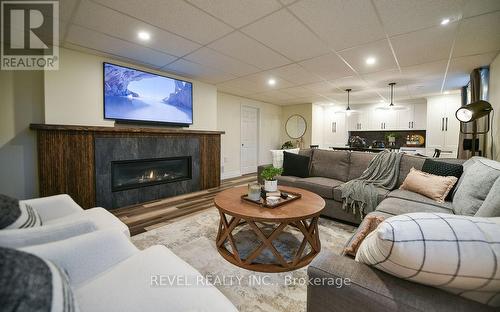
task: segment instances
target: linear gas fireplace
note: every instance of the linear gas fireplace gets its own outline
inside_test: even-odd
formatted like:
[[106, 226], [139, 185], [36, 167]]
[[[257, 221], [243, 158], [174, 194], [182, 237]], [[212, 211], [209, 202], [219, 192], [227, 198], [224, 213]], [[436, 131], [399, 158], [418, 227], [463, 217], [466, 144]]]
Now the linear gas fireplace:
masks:
[[180, 157], [175, 157], [144, 159], [111, 161], [111, 188], [113, 192], [161, 184], [188, 180], [192, 178], [192, 160], [191, 156], [184, 156]]

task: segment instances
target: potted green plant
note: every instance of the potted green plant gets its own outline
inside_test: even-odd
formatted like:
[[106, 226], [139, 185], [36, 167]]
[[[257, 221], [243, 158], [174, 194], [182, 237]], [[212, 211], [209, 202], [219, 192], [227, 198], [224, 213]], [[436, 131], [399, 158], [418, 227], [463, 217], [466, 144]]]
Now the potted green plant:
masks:
[[387, 142], [389, 143], [389, 146], [394, 146], [396, 139], [400, 136], [396, 133], [387, 133], [385, 137]]
[[294, 146], [292, 142], [291, 141], [287, 141], [285, 142], [284, 142], [281, 148], [282, 149], [290, 149], [294, 148]]
[[264, 180], [264, 190], [268, 192], [272, 192], [277, 191], [277, 181], [275, 178], [276, 176], [281, 174], [283, 170], [282, 168], [276, 168], [271, 166], [266, 168], [262, 171], [261, 176]]

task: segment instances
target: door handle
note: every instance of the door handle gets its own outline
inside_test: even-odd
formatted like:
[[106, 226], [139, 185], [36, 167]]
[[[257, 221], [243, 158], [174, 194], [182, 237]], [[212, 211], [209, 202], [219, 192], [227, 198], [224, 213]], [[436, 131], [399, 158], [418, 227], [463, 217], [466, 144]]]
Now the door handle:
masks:
[[414, 122], [412, 120], [411, 124], [412, 130], [414, 127]]
[[444, 116], [442, 119], [442, 131], [444, 131]]
[[409, 128], [411, 128], [411, 122], [409, 122]]
[[446, 117], [446, 120], [445, 131], [449, 130], [448, 129], [448, 117]]

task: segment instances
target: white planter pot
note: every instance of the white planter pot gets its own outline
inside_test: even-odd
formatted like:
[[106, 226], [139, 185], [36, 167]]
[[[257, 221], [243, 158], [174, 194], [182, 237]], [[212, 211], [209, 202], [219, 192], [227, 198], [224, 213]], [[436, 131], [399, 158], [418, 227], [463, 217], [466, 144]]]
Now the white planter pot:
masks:
[[263, 182], [265, 183], [264, 186], [265, 191], [269, 192], [273, 192], [277, 191], [277, 180], [270, 181], [266, 180]]

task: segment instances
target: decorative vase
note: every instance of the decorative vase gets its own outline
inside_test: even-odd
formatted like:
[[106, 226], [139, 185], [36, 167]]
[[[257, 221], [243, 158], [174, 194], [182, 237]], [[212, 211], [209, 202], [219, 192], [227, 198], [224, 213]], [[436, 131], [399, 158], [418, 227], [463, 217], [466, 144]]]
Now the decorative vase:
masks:
[[269, 192], [273, 192], [277, 191], [277, 180], [265, 180], [264, 183], [264, 187], [265, 191]]

